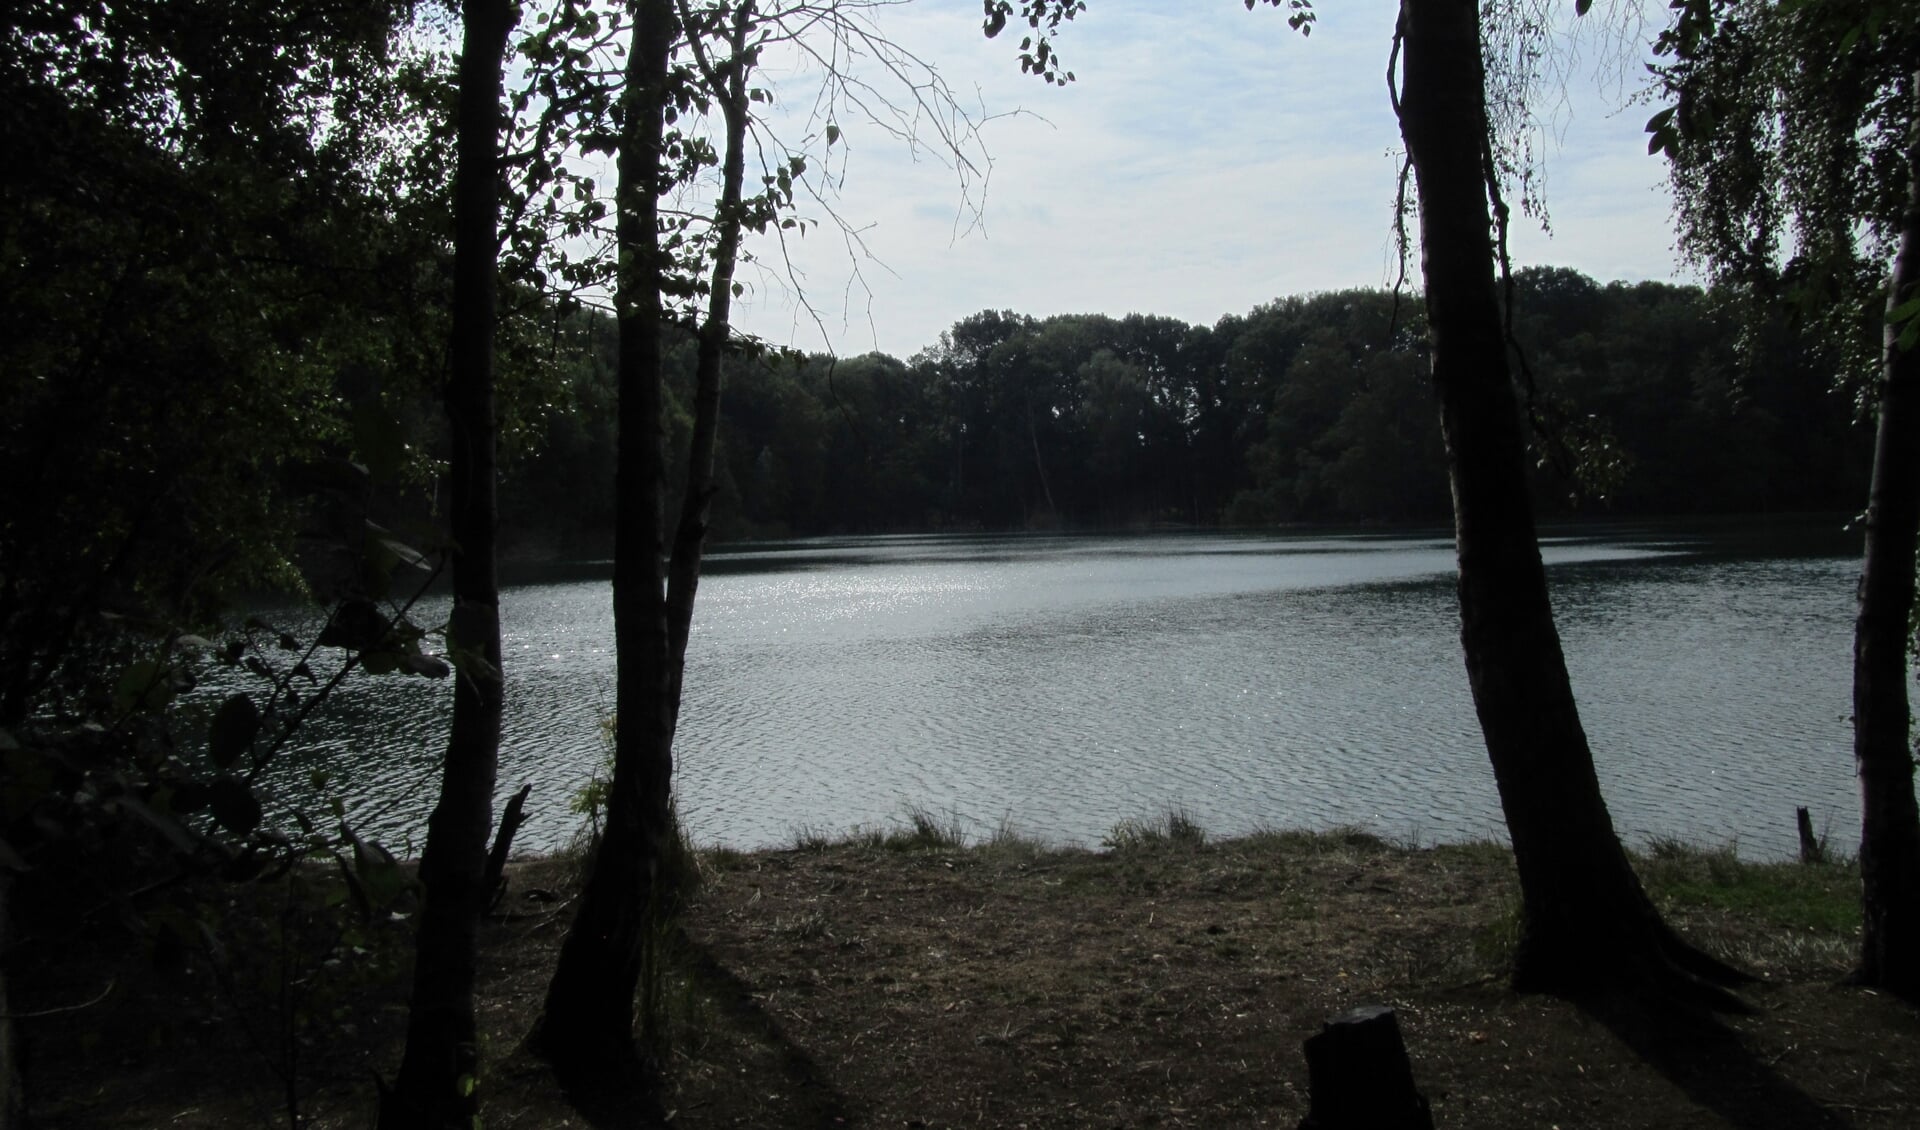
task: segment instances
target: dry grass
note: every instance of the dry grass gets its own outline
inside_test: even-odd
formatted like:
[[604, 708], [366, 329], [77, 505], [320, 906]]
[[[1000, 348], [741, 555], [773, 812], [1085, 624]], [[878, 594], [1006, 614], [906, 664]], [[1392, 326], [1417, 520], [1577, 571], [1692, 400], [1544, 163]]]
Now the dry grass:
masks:
[[[819, 835], [780, 852], [709, 852], [668, 997], [674, 1027], [666, 1103], [674, 1126], [1294, 1126], [1306, 1110], [1301, 1042], [1331, 1016], [1366, 1001], [1397, 1007], [1419, 1081], [1441, 1127], [1910, 1126], [1920, 1119], [1920, 1021], [1909, 1007], [1833, 984], [1845, 969], [1855, 927], [1829, 916], [1851, 891], [1846, 868], [1750, 870], [1726, 853], [1660, 850], [1640, 861], [1656, 900], [1687, 935], [1763, 975], [1750, 1017], [1648, 1016], [1512, 995], [1501, 978], [1519, 917], [1510, 857], [1500, 845], [1396, 847], [1360, 831], [1270, 832], [1219, 842], [1164, 818], [1116, 829], [1112, 851], [1049, 850], [1005, 830], [967, 847], [950, 820], [908, 815], [898, 826], [837, 841]], [[565, 907], [525, 902], [516, 918], [491, 924], [482, 992], [491, 1053], [488, 1126], [627, 1125], [583, 1118], [558, 1094], [547, 1071], [513, 1050], [534, 1013], [566, 918]], [[106, 1067], [74, 1073], [71, 1093], [41, 1099], [44, 1126], [257, 1125], [236, 1094], [169, 1085], [165, 1069], [132, 1071]], [[366, 1071], [395, 1061], [379, 1044], [314, 1093], [315, 1125], [362, 1125]], [[557, 864], [526, 864], [515, 875], [519, 890], [551, 883]]]

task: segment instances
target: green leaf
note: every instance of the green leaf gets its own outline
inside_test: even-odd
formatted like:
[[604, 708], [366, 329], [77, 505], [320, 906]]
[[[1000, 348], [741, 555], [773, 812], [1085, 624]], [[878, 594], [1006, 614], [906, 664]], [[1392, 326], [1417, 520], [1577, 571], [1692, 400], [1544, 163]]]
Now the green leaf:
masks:
[[388, 621], [371, 601], [361, 599], [347, 600], [337, 609], [319, 636], [318, 643], [326, 647], [337, 647], [353, 651], [366, 651], [379, 647], [386, 637], [389, 627]]
[[391, 537], [380, 537], [378, 542], [401, 563], [417, 568], [426, 568], [428, 563], [424, 555], [411, 547]]
[[369, 674], [378, 675], [390, 674], [400, 669], [403, 658], [397, 653], [389, 651], [366, 651], [361, 654], [361, 665]]
[[162, 708], [173, 698], [178, 689], [172, 668], [155, 659], [144, 659], [130, 664], [115, 687], [114, 706], [117, 713], [128, 713], [139, 709], [154, 710]]
[[245, 694], [235, 694], [226, 699], [216, 712], [209, 730], [209, 756], [217, 767], [224, 769], [232, 765], [240, 756], [249, 751], [261, 725], [261, 715], [253, 700]]
[[985, 18], [983, 24], [983, 31], [986, 38], [994, 38], [1005, 28], [1008, 16], [1008, 7], [1004, 4], [997, 4], [992, 0], [983, 0], [985, 8]]
[[237, 835], [245, 835], [258, 827], [263, 814], [259, 802], [245, 784], [233, 778], [220, 778], [210, 785], [209, 806], [215, 820], [220, 826]]
[[447, 677], [452, 671], [450, 664], [436, 656], [412, 654], [401, 656], [400, 665], [411, 673], [437, 679]]
[[836, 143], [839, 139], [841, 131], [834, 123], [828, 123], [825, 128], [825, 136], [827, 144], [830, 146]]
[[353, 874], [371, 910], [382, 911], [387, 909], [413, 886], [413, 881], [401, 864], [381, 845], [352, 836], [354, 854]]

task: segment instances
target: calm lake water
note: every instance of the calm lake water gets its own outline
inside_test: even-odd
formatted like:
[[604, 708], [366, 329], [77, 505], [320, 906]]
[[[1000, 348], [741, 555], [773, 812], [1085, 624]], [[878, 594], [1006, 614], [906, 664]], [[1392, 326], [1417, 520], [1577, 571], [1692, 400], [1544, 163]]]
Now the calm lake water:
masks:
[[[681, 812], [699, 842], [749, 847], [790, 842], [796, 831], [898, 823], [914, 805], [984, 836], [1000, 826], [1054, 841], [1096, 844], [1116, 821], [1181, 807], [1214, 833], [1352, 824], [1427, 843], [1502, 834], [1500, 812], [1460, 660], [1450, 537], [1431, 535], [860, 538], [736, 546], [714, 553], [699, 595], [677, 754]], [[1858, 835], [1848, 716], [1856, 548], [1834, 522], [1726, 526], [1703, 534], [1664, 527], [1591, 528], [1546, 538], [1544, 548], [1569, 666], [1615, 823], [1631, 842], [1662, 834], [1737, 845], [1747, 856], [1783, 856], [1794, 851], [1793, 807], [1805, 804], [1841, 844]], [[508, 708], [500, 786], [534, 785], [523, 849], [563, 844], [578, 824], [568, 800], [605, 757], [598, 724], [613, 702], [611, 595], [604, 567], [580, 567], [573, 577], [512, 586], [504, 595]], [[336, 737], [319, 732], [288, 773], [350, 757], [348, 817], [395, 847], [417, 850], [433, 797], [449, 699], [446, 683], [355, 676], [336, 710]]]

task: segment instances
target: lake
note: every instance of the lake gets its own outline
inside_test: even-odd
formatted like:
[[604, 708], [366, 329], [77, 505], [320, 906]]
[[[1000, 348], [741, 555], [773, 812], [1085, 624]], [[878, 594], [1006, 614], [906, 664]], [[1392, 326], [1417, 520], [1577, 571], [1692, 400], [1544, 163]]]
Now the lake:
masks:
[[[1381, 534], [877, 537], [736, 545], [713, 552], [697, 606], [676, 764], [681, 814], [699, 843], [754, 847], [791, 842], [796, 832], [894, 824], [916, 807], [983, 837], [1002, 827], [1051, 841], [1096, 845], [1117, 821], [1181, 808], [1217, 836], [1266, 827], [1358, 826], [1419, 843], [1501, 836], [1503, 827], [1459, 652], [1449, 532]], [[1793, 854], [1795, 805], [1849, 849], [1859, 826], [1848, 721], [1857, 547], [1835, 520], [1730, 523], [1691, 531], [1667, 524], [1550, 530], [1542, 543], [1571, 674], [1615, 824], [1630, 842], [1675, 835], [1767, 858]], [[500, 786], [535, 785], [520, 848], [555, 848], [574, 832], [571, 795], [604, 761], [600, 722], [613, 703], [611, 596], [605, 565], [585, 565], [508, 587], [503, 598], [508, 703]], [[345, 758], [349, 818], [395, 847], [416, 850], [434, 794], [450, 699], [446, 682], [354, 676], [343, 689], [332, 730], [316, 730], [285, 779]]]

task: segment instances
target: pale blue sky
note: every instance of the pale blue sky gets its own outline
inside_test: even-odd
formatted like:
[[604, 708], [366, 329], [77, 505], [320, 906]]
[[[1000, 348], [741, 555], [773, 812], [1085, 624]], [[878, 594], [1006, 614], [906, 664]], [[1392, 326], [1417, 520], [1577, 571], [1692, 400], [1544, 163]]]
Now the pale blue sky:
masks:
[[[1249, 12], [1239, 0], [1096, 0], [1057, 40], [1078, 81], [1059, 89], [1020, 74], [1015, 54], [1022, 28], [1012, 25], [994, 42], [981, 37], [978, 0], [918, 0], [876, 12], [879, 29], [929, 62], [979, 117], [992, 169], [971, 191], [983, 214], [973, 229], [956, 173], [930, 151], [915, 153], [845, 109], [835, 116], [843, 134], [832, 167], [842, 183], [830, 199], [841, 218], [860, 230], [871, 259], [849, 257], [845, 240], [829, 224], [787, 243], [821, 325], [800, 309], [780, 272], [769, 268], [742, 272], [750, 290], [735, 323], [776, 343], [854, 355], [876, 348], [906, 359], [963, 316], [990, 307], [1031, 314], [1143, 312], [1207, 324], [1285, 294], [1391, 283], [1390, 228], [1399, 138], [1384, 80], [1396, 4], [1389, 0], [1325, 2], [1312, 37], [1303, 40], [1272, 7]], [[1675, 258], [1663, 163], [1645, 153], [1646, 105], [1629, 104], [1655, 23], [1624, 51], [1595, 22], [1554, 43], [1571, 76], [1548, 92], [1544, 153], [1553, 235], [1515, 223], [1515, 262], [1569, 265], [1600, 279], [1686, 278]], [[775, 68], [769, 73], [785, 109], [798, 115], [812, 105], [815, 77]], [[763, 242], [752, 247], [764, 262], [777, 263], [779, 247]], [[807, 133], [804, 118], [783, 125], [788, 140]], [[823, 207], [810, 203], [801, 213], [821, 219]]]

